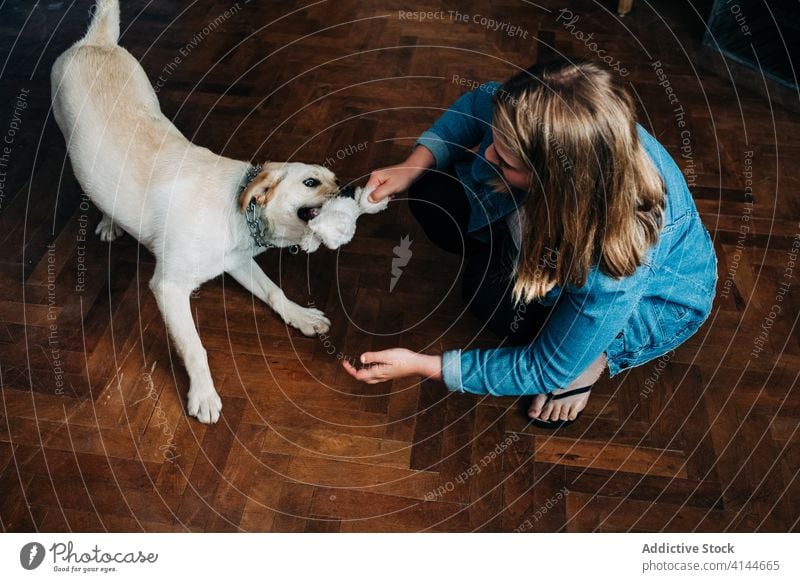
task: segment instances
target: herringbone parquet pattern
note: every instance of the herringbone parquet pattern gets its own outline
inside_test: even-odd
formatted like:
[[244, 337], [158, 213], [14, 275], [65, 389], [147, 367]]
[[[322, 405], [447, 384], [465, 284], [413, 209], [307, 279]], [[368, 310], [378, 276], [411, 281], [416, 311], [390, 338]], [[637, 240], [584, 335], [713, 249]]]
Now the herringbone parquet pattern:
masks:
[[[458, 291], [459, 260], [436, 249], [423, 237], [401, 200], [380, 216], [362, 218], [356, 240], [339, 252], [321, 251], [313, 256], [267, 253], [258, 262], [298, 302], [313, 302], [332, 318], [333, 329], [325, 338], [303, 338], [227, 277], [205, 284], [192, 300], [195, 317], [225, 409], [218, 425], [205, 426], [184, 416], [187, 374], [174, 357], [148, 284], [153, 258], [128, 235], [108, 246], [92, 234], [100, 215], [84, 201], [66, 159], [63, 139], [49, 114], [49, 69], [55, 57], [84, 32], [90, 0], [33, 4], [14, 0], [0, 4], [0, 131], [17, 126], [5, 157], [0, 205], [0, 526], [7, 531], [514, 531], [797, 531], [800, 489], [798, 294], [800, 267], [790, 253], [800, 230], [800, 124], [795, 97], [699, 47], [708, 2], [639, 3], [623, 21], [615, 18], [615, 2], [569, 2], [579, 20], [568, 29], [555, 2], [439, 2], [444, 18], [418, 21], [399, 12], [424, 9], [393, 0], [321, 2], [308, 7], [275, 1], [123, 1], [123, 44], [138, 58], [158, 89], [163, 110], [195, 142], [236, 158], [324, 162], [345, 179], [364, 179], [372, 169], [399, 161], [416, 138], [466, 87], [457, 80], [503, 79], [552, 51], [591, 57], [581, 30], [624, 65], [640, 102], [641, 120], [694, 177], [693, 192], [718, 253], [720, 281], [714, 312], [705, 326], [671, 357], [599, 382], [580, 422], [554, 435], [525, 425], [522, 402], [448, 394], [441, 384], [409, 380], [373, 386], [356, 384], [341, 369], [340, 358], [395, 345], [432, 351], [458, 346], [492, 346], [498, 341], [464, 310]], [[393, 249], [405, 235], [412, 239], [413, 258], [389, 293]], [[685, 114], [683, 128], [651, 64], [659, 59]], [[514, 36], [474, 21], [478, 14], [522, 27]], [[468, 15], [468, 23], [448, 16], [448, 9]]]

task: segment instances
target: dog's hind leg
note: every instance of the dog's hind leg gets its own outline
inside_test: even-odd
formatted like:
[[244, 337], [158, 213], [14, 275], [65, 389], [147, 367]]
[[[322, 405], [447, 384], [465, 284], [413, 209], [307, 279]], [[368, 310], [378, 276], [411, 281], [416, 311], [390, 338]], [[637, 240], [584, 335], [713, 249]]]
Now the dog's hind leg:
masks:
[[188, 413], [204, 423], [214, 423], [218, 420], [222, 406], [221, 400], [215, 389], [209, 368], [206, 351], [203, 347], [191, 314], [190, 299], [191, 288], [187, 285], [177, 283], [164, 279], [156, 267], [156, 273], [150, 283], [150, 287], [154, 294], [174, 344], [184, 363], [190, 378], [190, 388], [188, 393], [187, 408]]
[[100, 236], [100, 239], [104, 242], [112, 242], [121, 236], [124, 232], [120, 227], [115, 224], [111, 218], [104, 214], [102, 218], [96, 227], [95, 234]]
[[262, 270], [253, 259], [227, 271], [235, 280], [279, 314], [286, 324], [296, 327], [306, 336], [311, 336], [321, 333], [326, 333], [330, 328], [330, 320], [319, 309], [303, 307], [288, 299], [283, 292]]

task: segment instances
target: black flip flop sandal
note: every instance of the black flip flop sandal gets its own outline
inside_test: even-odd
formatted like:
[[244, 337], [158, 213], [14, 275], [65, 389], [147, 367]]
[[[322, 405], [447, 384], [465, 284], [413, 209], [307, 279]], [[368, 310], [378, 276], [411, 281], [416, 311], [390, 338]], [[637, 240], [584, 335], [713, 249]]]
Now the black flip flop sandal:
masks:
[[[543, 420], [536, 418], [532, 419], [529, 417], [530, 423], [538, 427], [548, 429], [555, 429], [567, 426], [578, 420], [583, 412], [581, 411], [574, 420], [554, 420], [556, 421]], [[590, 391], [594, 384], [576, 389], [556, 395], [550, 392], [543, 406], [543, 408], [552, 400], [556, 400], [584, 393]]]

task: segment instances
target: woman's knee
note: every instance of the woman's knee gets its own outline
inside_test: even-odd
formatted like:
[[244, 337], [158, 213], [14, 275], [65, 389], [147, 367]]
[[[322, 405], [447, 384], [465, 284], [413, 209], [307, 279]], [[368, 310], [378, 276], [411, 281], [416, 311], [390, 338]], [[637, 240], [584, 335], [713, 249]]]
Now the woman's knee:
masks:
[[467, 263], [462, 281], [462, 294], [470, 312], [486, 324], [487, 328], [500, 338], [504, 338], [510, 345], [522, 345], [534, 341], [550, 313], [550, 308], [535, 302], [527, 303], [515, 303], [512, 294], [513, 282], [509, 272], [497, 263], [497, 257], [489, 253], [479, 253]]
[[464, 253], [467, 242], [466, 228], [469, 218], [469, 204], [465, 197], [462, 187], [455, 177], [448, 174], [427, 174], [409, 188], [408, 202], [410, 211], [429, 239], [437, 246], [451, 253], [460, 254]]
[[447, 174], [428, 172], [410, 186], [408, 193], [409, 208], [417, 220], [425, 220], [432, 216], [444, 215], [459, 216], [468, 211], [468, 204], [464, 198], [463, 187], [455, 176]]

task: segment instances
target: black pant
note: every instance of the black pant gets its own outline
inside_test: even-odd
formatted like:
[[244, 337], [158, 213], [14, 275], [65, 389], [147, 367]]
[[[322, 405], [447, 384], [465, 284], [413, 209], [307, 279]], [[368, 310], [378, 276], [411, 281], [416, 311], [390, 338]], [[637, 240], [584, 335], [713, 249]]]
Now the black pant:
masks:
[[512, 345], [526, 344], [533, 341], [546, 320], [550, 308], [535, 302], [515, 306], [512, 298], [513, 280], [513, 265], [517, 251], [504, 219], [491, 223], [485, 232], [491, 235], [488, 243], [476, 239], [467, 234], [471, 208], [463, 187], [452, 170], [442, 173], [431, 169], [409, 189], [409, 208], [431, 241], [445, 251], [464, 256], [465, 268], [462, 283], [462, 295], [470, 311], [487, 324], [489, 329]]

